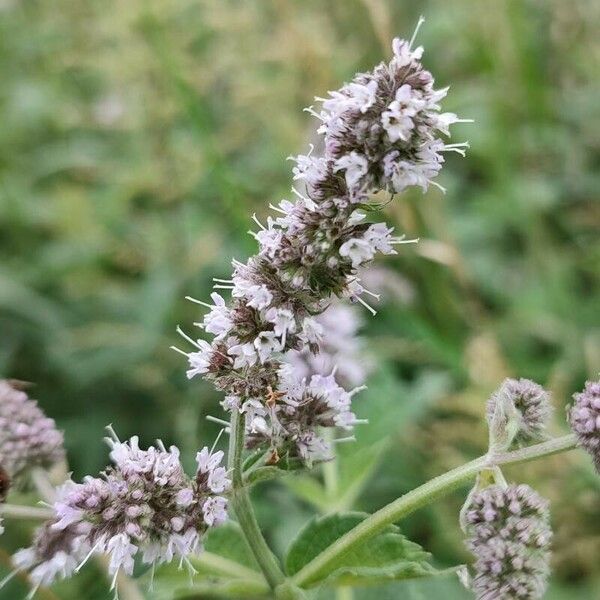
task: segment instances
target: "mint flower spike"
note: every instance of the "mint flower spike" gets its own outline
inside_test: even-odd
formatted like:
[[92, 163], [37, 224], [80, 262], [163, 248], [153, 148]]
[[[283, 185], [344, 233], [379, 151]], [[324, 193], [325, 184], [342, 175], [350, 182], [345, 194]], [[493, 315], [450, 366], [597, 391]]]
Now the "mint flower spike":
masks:
[[106, 439], [111, 449], [110, 456], [113, 463], [100, 477], [87, 477], [79, 484], [69, 481], [58, 489], [53, 507], [55, 512], [54, 518], [40, 527], [36, 533], [31, 547], [17, 552], [13, 559], [18, 570], [30, 570], [30, 577], [37, 587], [71, 575], [82, 567], [93, 554], [109, 555], [109, 572], [114, 590], [119, 570], [132, 575], [135, 557], [139, 556], [142, 563], [155, 565], [177, 559], [193, 571], [189, 556], [200, 552], [202, 535], [209, 528], [227, 520], [227, 500], [224, 495], [231, 485], [226, 469], [220, 465], [224, 452], [213, 452], [206, 447], [196, 454], [197, 470], [194, 479], [185, 474], [179, 458], [179, 450], [173, 445], [167, 450], [162, 443], [141, 450], [137, 436], [121, 443], [109, 427], [110, 437]]
[[64, 441], [62, 432], [58, 431], [54, 420], [47, 417], [39, 407], [36, 401], [29, 398], [27, 394], [19, 388], [17, 383], [7, 380], [0, 380], [0, 460], [2, 468], [6, 471], [12, 480], [17, 481], [29, 469], [37, 466], [48, 467], [64, 459], [65, 453], [63, 445]]
[[568, 409], [568, 419], [572, 430], [577, 437], [579, 445], [585, 449], [593, 459], [596, 470], [600, 475], [600, 381], [587, 381], [583, 390], [579, 393], [573, 395], [574, 403]]
[[415, 242], [396, 235], [385, 223], [366, 223], [370, 195], [381, 190], [395, 194], [415, 185], [426, 191], [440, 173], [446, 152], [465, 153], [468, 143], [445, 143], [451, 124], [466, 121], [451, 113], [441, 113], [440, 103], [449, 89], [435, 89], [433, 76], [421, 64], [422, 48], [396, 38], [393, 42], [393, 58], [368, 72], [356, 75], [353, 80], [319, 101], [322, 107], [306, 109], [320, 121], [321, 153], [311, 146], [309, 153], [293, 158], [294, 198], [282, 200], [264, 224], [254, 215], [258, 230], [252, 233], [260, 246], [257, 254], [244, 263], [234, 260], [231, 278], [215, 279], [215, 290], [231, 292], [231, 303], [215, 292], [210, 303], [189, 298], [210, 310], [196, 325], [213, 335], [212, 343], [178, 331], [194, 348], [188, 352], [173, 348], [189, 359], [188, 377], [204, 376], [226, 395], [224, 408], [248, 413], [245, 420], [250, 444], [271, 449], [275, 462], [278, 456], [298, 457], [307, 462], [327, 456], [330, 450], [317, 428], [341, 426], [350, 431], [359, 422], [352, 411], [350, 397], [354, 393], [335, 388], [329, 379], [298, 378], [282, 365], [282, 356], [291, 350], [318, 352], [324, 337], [322, 324], [315, 318], [327, 308], [333, 295], [361, 304], [375, 314], [364, 296], [378, 296], [363, 287], [357, 272], [371, 262], [377, 254], [396, 255], [398, 245]]
[[469, 584], [478, 600], [512, 600], [519, 599], [534, 600], [542, 598], [546, 589], [549, 572], [550, 545], [552, 533], [549, 523], [548, 502], [527, 485], [512, 484], [506, 487], [501, 485], [490, 486], [472, 495], [469, 509], [464, 512], [465, 527], [468, 535], [466, 545], [476, 558], [473, 568], [475, 572]]
[[490, 429], [490, 445], [492, 450], [504, 451], [508, 449], [512, 443], [521, 445], [546, 438], [546, 428], [553, 412], [550, 395], [543, 387], [528, 379], [505, 379], [499, 388], [490, 397], [487, 404], [487, 418]]

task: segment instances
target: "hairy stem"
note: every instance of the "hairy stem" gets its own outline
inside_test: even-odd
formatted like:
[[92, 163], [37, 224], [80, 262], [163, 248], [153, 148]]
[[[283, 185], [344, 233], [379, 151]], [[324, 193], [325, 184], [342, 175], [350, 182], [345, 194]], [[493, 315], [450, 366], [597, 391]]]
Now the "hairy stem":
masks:
[[492, 456], [483, 456], [432, 479], [389, 504], [373, 514], [337, 540], [295, 574], [292, 580], [297, 586], [305, 586], [313, 582], [342, 555], [380, 532], [388, 526], [396, 522], [422, 507], [430, 504], [475, 477], [480, 470], [500, 465], [521, 463], [576, 448], [577, 442], [575, 435], [568, 435], [523, 449]]
[[234, 509], [238, 522], [247, 541], [270, 587], [274, 589], [283, 582], [285, 578], [277, 560], [268, 546], [263, 536], [256, 519], [247, 489], [244, 485], [242, 467], [242, 455], [244, 447], [245, 421], [244, 415], [232, 410], [228, 464], [231, 474], [233, 487], [231, 495], [231, 503]]
[[[337, 455], [334, 453], [332, 460], [328, 461], [323, 464], [323, 477], [329, 505], [327, 510], [336, 509], [336, 501], [339, 501], [338, 495], [339, 487], [339, 475]], [[340, 587], [335, 590], [335, 600], [354, 600], [354, 594], [351, 587]], [[327, 443], [332, 447], [335, 439], [335, 430], [327, 429], [323, 432], [323, 436]]]

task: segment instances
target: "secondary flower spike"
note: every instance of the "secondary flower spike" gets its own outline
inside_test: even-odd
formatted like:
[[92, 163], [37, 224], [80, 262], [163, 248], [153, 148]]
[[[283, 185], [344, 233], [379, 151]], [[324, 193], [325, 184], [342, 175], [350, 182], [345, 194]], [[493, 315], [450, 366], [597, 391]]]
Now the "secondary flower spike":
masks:
[[233, 275], [228, 279], [216, 279], [215, 289], [230, 291], [232, 302], [213, 292], [211, 303], [193, 300], [210, 311], [198, 325], [214, 337], [212, 341], [196, 340], [179, 330], [196, 349], [185, 353], [189, 362], [188, 377], [202, 376], [214, 382], [215, 387], [226, 394], [225, 409], [249, 412], [246, 422], [252, 443], [272, 447], [274, 456], [304, 457], [307, 461], [328, 454], [327, 445], [317, 432], [318, 427], [341, 426], [351, 430], [357, 421], [351, 408], [350, 394], [330, 384], [329, 379], [298, 379], [281, 366], [281, 356], [290, 350], [318, 352], [323, 336], [322, 324], [315, 318], [326, 309], [334, 296], [357, 302], [376, 313], [364, 297], [377, 295], [364, 288], [357, 273], [378, 254], [396, 254], [396, 246], [414, 241], [397, 235], [384, 223], [368, 223], [366, 217], [370, 195], [382, 189], [394, 194], [414, 185], [426, 190], [441, 170], [446, 152], [464, 154], [467, 143], [446, 144], [450, 125], [462, 120], [453, 113], [441, 113], [440, 104], [448, 89], [435, 89], [433, 76], [421, 65], [422, 48], [413, 48], [411, 43], [396, 39], [393, 43], [393, 58], [358, 76], [321, 101], [321, 109], [307, 109], [319, 119], [322, 152], [312, 151], [293, 159], [294, 198], [270, 207], [276, 212], [263, 223], [253, 217], [259, 229], [253, 233], [259, 245], [258, 253], [245, 263], [233, 261]]
[[70, 576], [94, 554], [105, 554], [110, 557], [109, 572], [113, 577], [113, 589], [120, 569], [131, 576], [136, 555], [145, 564], [169, 562], [175, 558], [189, 564], [188, 557], [200, 551], [202, 535], [207, 529], [226, 521], [227, 500], [223, 495], [231, 484], [225, 468], [220, 465], [223, 455], [221, 451], [214, 453], [205, 447], [197, 455], [197, 469], [194, 479], [184, 474], [177, 447], [171, 446], [168, 450], [161, 444], [144, 450], [139, 447], [137, 437], [121, 443], [111, 431], [112, 437], [106, 439], [111, 448], [110, 457], [113, 463], [100, 477], [86, 477], [80, 485], [70, 481], [59, 488], [54, 505], [55, 517], [37, 530], [32, 547], [18, 551], [13, 558], [17, 568], [29, 570], [35, 586], [48, 585], [57, 579]]
[[512, 484], [507, 487], [496, 485], [484, 489], [472, 495], [470, 508], [465, 513], [466, 529], [469, 536], [465, 544], [476, 558], [471, 586], [478, 600], [536, 600], [542, 598], [546, 589], [549, 572], [550, 545], [552, 534], [549, 523], [548, 503], [529, 486]]
[[26, 393], [18, 388], [16, 384], [7, 380], [0, 380], [0, 464], [12, 479], [16, 479], [28, 468], [36, 466], [49, 466], [64, 458], [63, 435], [56, 427], [54, 420], [46, 417], [35, 400], [30, 399]]
[[574, 404], [570, 407], [568, 415], [570, 424], [573, 431], [576, 435], [580, 445], [592, 456], [597, 471], [600, 473], [600, 381], [587, 381], [582, 392], [573, 395]]
[[514, 437], [512, 441], [521, 444], [542, 439], [546, 433], [546, 428], [552, 413], [550, 395], [543, 387], [528, 379], [505, 379], [497, 391], [492, 394], [487, 404], [487, 416], [490, 427], [494, 425], [493, 421], [498, 418], [499, 412], [509, 421], [512, 413], [516, 420], [514, 424]]

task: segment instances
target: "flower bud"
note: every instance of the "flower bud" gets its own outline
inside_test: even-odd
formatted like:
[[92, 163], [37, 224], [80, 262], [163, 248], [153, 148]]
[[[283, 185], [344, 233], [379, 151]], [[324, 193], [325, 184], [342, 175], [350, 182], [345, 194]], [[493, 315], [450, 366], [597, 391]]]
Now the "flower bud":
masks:
[[56, 428], [55, 422], [45, 416], [35, 401], [28, 398], [27, 394], [16, 386], [14, 382], [0, 379], [0, 453], [3, 468], [13, 479], [18, 477], [27, 469], [34, 466], [50, 466], [64, 457], [63, 436]]
[[512, 443], [522, 444], [541, 439], [545, 436], [545, 429], [552, 412], [549, 393], [536, 383], [526, 379], [505, 379], [499, 389], [493, 393], [488, 402], [487, 409], [487, 417], [490, 430], [490, 447], [497, 451], [503, 451], [508, 449]]
[[552, 533], [549, 523], [548, 503], [529, 486], [512, 484], [508, 486], [494, 485], [473, 494], [470, 506], [464, 515], [467, 534], [466, 546], [475, 555], [474, 572], [470, 585], [478, 600], [508, 600], [521, 599], [534, 600], [542, 598], [546, 588], [549, 571], [550, 545]]
[[600, 473], [600, 381], [587, 381], [583, 391], [573, 395], [574, 404], [568, 408], [568, 417], [572, 430], [576, 435], [580, 445], [592, 456], [597, 471]]

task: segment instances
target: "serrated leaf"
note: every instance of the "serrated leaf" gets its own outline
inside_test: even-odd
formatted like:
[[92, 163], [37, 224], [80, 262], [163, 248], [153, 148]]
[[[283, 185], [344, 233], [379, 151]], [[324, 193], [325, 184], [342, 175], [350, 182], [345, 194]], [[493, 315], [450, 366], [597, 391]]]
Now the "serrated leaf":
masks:
[[[321, 572], [316, 574], [307, 584], [313, 586], [318, 584], [331, 585], [375, 585], [385, 581], [433, 576], [438, 573], [428, 562], [430, 555], [417, 544], [410, 541], [400, 533], [398, 527], [390, 526], [386, 530], [343, 555], [334, 563]], [[289, 575], [293, 575], [299, 571], [314, 558], [338, 539], [369, 516], [364, 513], [350, 512], [315, 518], [309, 522], [292, 543], [286, 556], [286, 569]]]

